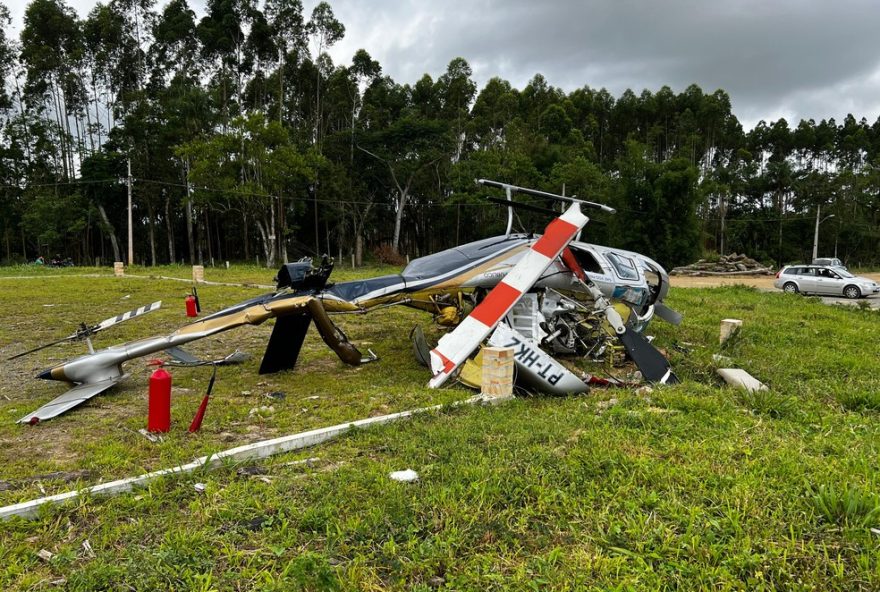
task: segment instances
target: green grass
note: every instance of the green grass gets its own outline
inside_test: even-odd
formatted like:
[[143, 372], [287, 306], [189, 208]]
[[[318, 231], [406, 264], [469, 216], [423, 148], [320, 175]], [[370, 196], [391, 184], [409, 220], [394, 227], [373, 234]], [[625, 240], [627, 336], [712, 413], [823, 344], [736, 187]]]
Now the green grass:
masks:
[[[880, 588], [880, 536], [873, 534], [878, 512], [880, 433], [876, 393], [880, 392], [880, 363], [872, 350], [880, 335], [878, 312], [822, 305], [818, 300], [735, 287], [710, 290], [676, 290], [669, 303], [686, 314], [682, 327], [652, 324], [657, 344], [669, 351], [682, 384], [638, 394], [633, 390], [595, 390], [581, 397], [526, 397], [498, 407], [453, 407], [407, 422], [358, 432], [317, 448], [267, 459], [243, 473], [237, 465], [161, 481], [118, 498], [82, 500], [47, 512], [38, 520], [0, 523], [0, 590], [41, 589], [62, 578], [67, 589], [210, 590], [488, 589], [623, 590], [874, 590]], [[438, 336], [427, 315], [391, 308], [362, 317], [336, 317], [354, 342], [381, 355], [378, 364], [346, 368], [310, 333], [297, 370], [267, 377], [255, 374], [270, 326], [248, 328], [196, 343], [195, 353], [222, 355], [239, 346], [255, 356], [242, 367], [222, 368], [201, 434], [185, 434], [209, 376], [205, 369], [176, 370], [172, 433], [156, 445], [133, 433], [145, 424], [147, 369], [141, 362], [128, 363], [129, 382], [77, 410], [31, 429], [11, 422], [63, 390], [62, 386], [30, 379], [34, 371], [78, 352], [76, 345], [53, 348], [9, 364], [0, 386], [0, 478], [14, 484], [0, 495], [3, 504], [66, 490], [76, 484], [23, 479], [51, 471], [90, 470], [82, 485], [159, 468], [247, 442], [399, 410], [464, 399], [472, 393], [457, 387], [429, 391], [426, 371], [415, 363], [406, 336], [416, 322]], [[183, 322], [184, 284], [159, 280], [65, 277], [1, 281], [0, 356], [66, 334], [79, 320], [94, 320], [163, 297], [166, 308], [100, 336], [98, 346], [169, 330]], [[751, 396], [724, 386], [714, 373], [716, 352], [729, 357], [771, 388]], [[259, 293], [259, 289], [207, 286], [199, 289], [207, 312]], [[208, 280], [270, 284], [271, 271], [236, 268], [205, 272]], [[720, 318], [744, 319], [739, 338], [722, 348], [717, 345]], [[389, 481], [388, 472], [406, 467], [420, 472], [417, 484]], [[188, 268], [166, 269], [143, 274], [187, 277]], [[249, 412], [262, 404], [276, 409], [263, 418]], [[48, 563], [36, 557], [41, 548], [56, 554]], [[280, 402], [264, 397], [272, 390], [286, 393]], [[288, 464], [305, 457], [320, 457], [312, 464]]]

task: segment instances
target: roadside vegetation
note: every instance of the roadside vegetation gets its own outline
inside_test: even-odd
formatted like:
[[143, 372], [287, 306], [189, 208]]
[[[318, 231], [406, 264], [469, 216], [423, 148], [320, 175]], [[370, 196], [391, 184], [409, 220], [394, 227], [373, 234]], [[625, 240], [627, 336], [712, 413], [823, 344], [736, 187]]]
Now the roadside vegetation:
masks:
[[[880, 485], [880, 362], [870, 349], [880, 336], [877, 311], [823, 305], [819, 300], [737, 287], [674, 290], [668, 303], [686, 315], [681, 328], [655, 321], [650, 330], [684, 382], [666, 388], [599, 390], [577, 397], [524, 396], [495, 407], [452, 407], [403, 423], [362, 431], [300, 453], [168, 479], [118, 497], [84, 500], [48, 511], [37, 521], [14, 520], [0, 524], [0, 589], [9, 590], [60, 588], [161, 590], [548, 589], [877, 590], [880, 579]], [[311, 332], [296, 370], [267, 377], [255, 373], [271, 326], [240, 329], [192, 345], [196, 354], [222, 356], [238, 347], [254, 356], [242, 366], [222, 368], [201, 433], [185, 433], [209, 379], [207, 369], [174, 369], [173, 425], [162, 443], [150, 443], [136, 431], [145, 426], [148, 368], [141, 360], [127, 364], [130, 380], [77, 410], [33, 428], [12, 421], [64, 391], [62, 385], [31, 378], [39, 369], [82, 352], [83, 344], [59, 346], [5, 364], [0, 386], [0, 503], [7, 504], [189, 461], [194, 457], [262, 439], [391, 412], [464, 399], [472, 393], [458, 386], [432, 392], [405, 336], [418, 323], [435, 338], [441, 334], [424, 314], [393, 308], [362, 316], [336, 317], [355, 344], [378, 352], [381, 361], [358, 368], [345, 367]], [[0, 277], [0, 355], [5, 357], [71, 332], [80, 321], [95, 321], [161, 298], [163, 309], [97, 336], [99, 346], [171, 330], [185, 321], [183, 303], [188, 284], [160, 279], [83, 277], [64, 271], [37, 279]], [[770, 391], [749, 395], [720, 384], [713, 354], [726, 356], [769, 386]], [[206, 313], [261, 292], [249, 287], [201, 286], [199, 291]], [[269, 284], [264, 269], [209, 270], [208, 280]], [[744, 320], [743, 332], [722, 348], [718, 344], [718, 322], [727, 316]], [[409, 467], [420, 474], [416, 483], [393, 483], [387, 474]], [[158, 268], [153, 275], [188, 278], [189, 268]], [[3, 269], [2, 276], [33, 274]]]

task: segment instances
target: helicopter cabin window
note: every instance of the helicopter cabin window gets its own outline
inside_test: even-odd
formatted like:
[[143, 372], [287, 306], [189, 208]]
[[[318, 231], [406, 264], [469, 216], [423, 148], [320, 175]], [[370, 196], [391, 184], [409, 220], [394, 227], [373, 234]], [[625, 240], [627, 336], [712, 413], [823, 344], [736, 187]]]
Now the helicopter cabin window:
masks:
[[608, 259], [612, 264], [618, 276], [623, 279], [630, 280], [639, 280], [639, 274], [633, 262], [630, 258], [609, 251], [606, 255]]
[[572, 248], [572, 251], [577, 261], [586, 272], [600, 274], [605, 274], [604, 270], [592, 253], [588, 251], [576, 248]]

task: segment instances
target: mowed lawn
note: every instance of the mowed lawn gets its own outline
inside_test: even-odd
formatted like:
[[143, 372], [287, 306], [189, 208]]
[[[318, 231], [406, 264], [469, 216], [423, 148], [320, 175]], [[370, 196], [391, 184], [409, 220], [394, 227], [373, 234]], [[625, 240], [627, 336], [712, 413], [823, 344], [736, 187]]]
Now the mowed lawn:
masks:
[[[651, 390], [616, 389], [569, 397], [532, 396], [493, 407], [449, 407], [407, 422], [368, 429], [299, 453], [167, 479], [118, 497], [86, 499], [46, 511], [39, 520], [0, 522], [0, 589], [143, 590], [582, 590], [880, 590], [880, 529], [880, 460], [880, 312], [824, 305], [816, 299], [728, 287], [674, 290], [667, 302], [686, 316], [681, 328], [655, 322], [648, 330], [670, 357], [683, 384]], [[13, 421], [64, 391], [64, 385], [32, 379], [39, 370], [82, 352], [84, 344], [65, 344], [4, 364], [0, 385], [0, 503], [7, 504], [169, 466], [244, 443], [396, 411], [465, 399], [473, 393], [457, 385], [436, 392], [426, 388], [428, 372], [415, 362], [407, 335], [417, 323], [435, 340], [441, 333], [425, 314], [392, 307], [369, 315], [336, 317], [353, 342], [380, 355], [379, 363], [347, 368], [310, 332], [296, 370], [265, 377], [256, 372], [272, 324], [235, 330], [187, 347], [198, 355], [220, 357], [238, 348], [253, 356], [242, 366], [221, 368], [202, 432], [186, 433], [209, 377], [208, 369], [174, 369], [173, 428], [161, 443], [150, 443], [136, 431], [145, 426], [148, 367], [142, 360], [127, 363], [128, 381], [70, 413], [32, 428]], [[140, 277], [114, 278], [105, 270], [20, 269], [0, 271], [0, 354], [3, 358], [72, 332], [80, 321], [93, 322], [162, 298], [164, 309], [109, 330], [95, 339], [97, 347], [173, 330], [185, 321], [183, 299], [189, 285], [157, 277], [189, 277], [188, 268], [134, 269]], [[720, 364], [744, 368], [769, 386], [769, 391], [751, 395], [723, 386], [714, 371]], [[199, 290], [206, 313], [262, 293], [254, 287], [204, 286]], [[270, 285], [273, 271], [236, 267], [206, 271], [207, 280]], [[718, 344], [719, 320], [731, 317], [744, 320], [743, 332], [723, 349]], [[387, 474], [408, 467], [420, 473], [417, 483], [394, 483]], [[714, 361], [713, 353], [730, 357], [732, 363]]]

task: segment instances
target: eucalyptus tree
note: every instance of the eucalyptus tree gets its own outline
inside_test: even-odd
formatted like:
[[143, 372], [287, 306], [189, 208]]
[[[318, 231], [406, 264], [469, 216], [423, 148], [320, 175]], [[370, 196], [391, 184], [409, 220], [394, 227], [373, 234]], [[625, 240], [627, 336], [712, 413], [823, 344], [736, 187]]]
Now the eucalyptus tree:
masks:
[[[254, 0], [208, 0], [206, 7], [206, 14], [198, 24], [197, 32], [202, 45], [202, 57], [211, 63], [214, 71], [213, 84], [219, 95], [221, 119], [225, 128], [233, 112], [239, 112], [242, 106], [242, 68], [247, 37], [247, 31], [256, 10]], [[233, 94], [235, 98], [235, 110], [230, 109], [230, 98]], [[234, 87], [230, 93], [229, 85]]]
[[465, 144], [465, 131], [467, 127], [470, 115], [470, 108], [476, 95], [477, 85], [471, 78], [473, 72], [465, 58], [457, 57], [448, 64], [446, 72], [440, 76], [437, 82], [437, 93], [440, 103], [440, 117], [450, 122], [454, 130], [456, 141], [456, 159], [460, 158]]
[[31, 107], [36, 108], [40, 112], [50, 111], [54, 117], [54, 129], [60, 154], [58, 158], [62, 178], [67, 179], [75, 174], [73, 139], [70, 128], [69, 104], [77, 100], [70, 95], [78, 90], [70, 76], [82, 52], [82, 42], [81, 31], [74, 11], [60, 0], [33, 0], [26, 9], [21, 37], [21, 58], [26, 70], [25, 96]]
[[314, 51], [313, 59], [316, 69], [314, 142], [320, 149], [320, 145], [323, 123], [321, 93], [322, 79], [327, 77], [332, 66], [326, 51], [344, 37], [345, 31], [344, 25], [337, 20], [329, 3], [322, 1], [315, 6], [305, 29], [310, 38]]
[[303, 8], [301, 0], [266, 0], [263, 11], [269, 28], [268, 32], [278, 54], [277, 61], [278, 66], [276, 70], [278, 87], [277, 102], [276, 106], [278, 121], [282, 123], [285, 121], [285, 65], [293, 60], [293, 67], [298, 66], [306, 49], [306, 30], [302, 12]]
[[155, 20], [152, 27], [153, 43], [150, 49], [151, 74], [149, 92], [159, 109], [156, 116], [164, 123], [159, 127], [157, 140], [165, 157], [161, 166], [153, 169], [162, 172], [161, 179], [170, 184], [163, 187], [160, 197], [163, 202], [166, 239], [169, 261], [176, 261], [172, 207], [172, 203], [183, 202], [189, 260], [196, 261], [193, 208], [189, 193], [175, 185], [186, 184], [186, 165], [175, 159], [176, 167], [169, 157], [173, 152], [173, 147], [192, 140], [209, 131], [214, 120], [215, 109], [208, 94], [201, 86], [200, 76], [204, 65], [201, 60], [195, 13], [184, 0], [171, 0]]
[[4, 4], [0, 3], [0, 80], [2, 80], [2, 84], [0, 84], [0, 114], [8, 111], [12, 106], [12, 100], [8, 92], [6, 81], [13, 75], [13, 65], [15, 58], [15, 51], [12, 44], [13, 40], [7, 37], [7, 31], [11, 26], [12, 21], [9, 10]]
[[387, 171], [386, 186], [393, 197], [394, 225], [391, 244], [392, 251], [399, 252], [402, 221], [413, 190], [420, 176], [433, 165], [445, 159], [450, 159], [454, 151], [454, 143], [450, 134], [448, 122], [437, 119], [429, 119], [410, 113], [394, 121], [386, 128], [361, 132], [357, 147], [363, 152], [380, 162]]
[[248, 213], [248, 219], [253, 220], [260, 240], [266, 265], [270, 267], [275, 265], [277, 251], [277, 221], [274, 203], [279, 192], [293, 187], [303, 188], [314, 182], [316, 169], [324, 161], [313, 150], [301, 151], [294, 146], [286, 129], [276, 121], [267, 121], [263, 114], [255, 113], [233, 119], [226, 131], [182, 145], [177, 150], [178, 155], [191, 163], [190, 179], [195, 184], [194, 193], [198, 203], [218, 209], [238, 209]]

